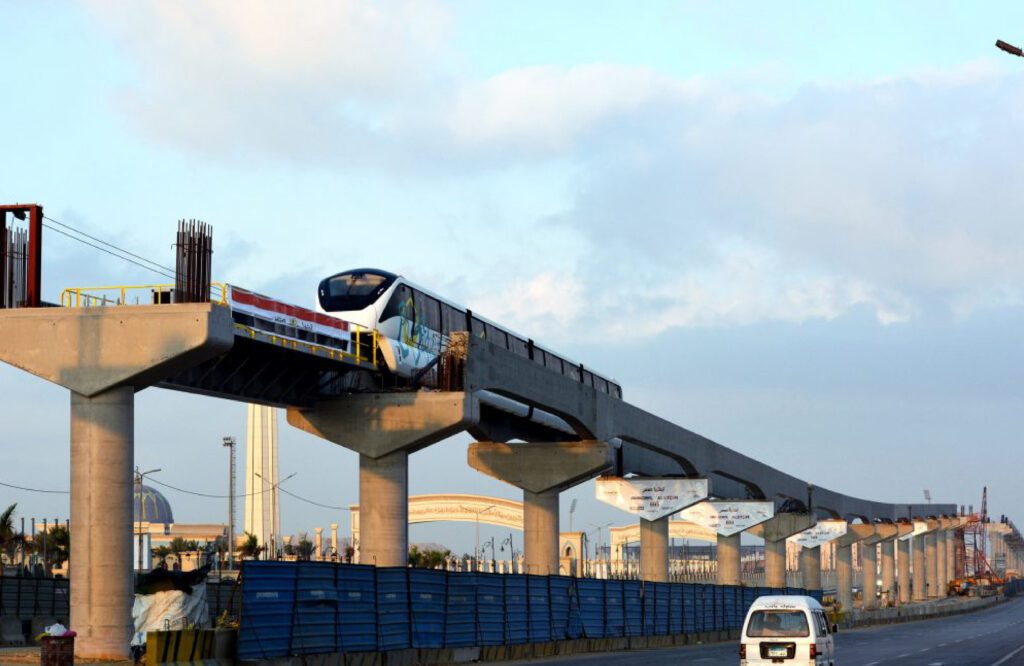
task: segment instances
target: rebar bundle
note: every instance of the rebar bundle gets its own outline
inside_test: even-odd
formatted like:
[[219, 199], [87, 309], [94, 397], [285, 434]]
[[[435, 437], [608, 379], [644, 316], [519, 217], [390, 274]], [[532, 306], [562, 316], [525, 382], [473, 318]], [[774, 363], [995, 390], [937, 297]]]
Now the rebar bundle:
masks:
[[212, 254], [212, 226], [194, 219], [189, 221], [179, 220], [176, 248], [176, 267], [175, 302], [192, 303], [208, 301], [210, 297]]

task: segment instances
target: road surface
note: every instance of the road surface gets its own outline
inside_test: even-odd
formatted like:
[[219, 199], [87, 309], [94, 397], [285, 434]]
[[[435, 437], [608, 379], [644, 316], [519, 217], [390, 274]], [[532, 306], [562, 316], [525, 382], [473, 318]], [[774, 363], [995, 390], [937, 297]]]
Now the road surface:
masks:
[[[841, 631], [836, 636], [836, 666], [1024, 666], [1024, 598], [1018, 598], [975, 613], [937, 619]], [[577, 655], [508, 663], [534, 666], [550, 662], [574, 666], [641, 666], [687, 664], [703, 666], [738, 665], [738, 643], [721, 643], [712, 645]]]

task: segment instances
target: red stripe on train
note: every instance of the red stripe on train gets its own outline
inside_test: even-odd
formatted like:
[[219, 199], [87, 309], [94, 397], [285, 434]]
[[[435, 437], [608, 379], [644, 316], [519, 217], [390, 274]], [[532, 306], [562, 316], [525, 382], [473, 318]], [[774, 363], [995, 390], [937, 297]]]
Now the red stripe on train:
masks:
[[251, 307], [294, 317], [321, 325], [344, 331], [349, 330], [348, 323], [342, 320], [332, 317], [304, 308], [287, 304], [255, 293], [231, 286], [231, 300]]

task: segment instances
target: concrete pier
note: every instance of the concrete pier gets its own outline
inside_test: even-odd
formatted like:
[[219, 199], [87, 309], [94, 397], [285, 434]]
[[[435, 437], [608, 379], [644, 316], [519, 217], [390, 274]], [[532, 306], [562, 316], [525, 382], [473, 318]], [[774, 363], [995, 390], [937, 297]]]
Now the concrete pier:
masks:
[[836, 548], [836, 581], [837, 591], [836, 596], [844, 611], [850, 611], [853, 607], [852, 580], [852, 544], [875, 536], [875, 527], [869, 523], [847, 524], [847, 533], [834, 540]]
[[131, 633], [132, 569], [134, 393], [230, 350], [235, 338], [229, 310], [209, 303], [148, 306], [69, 308], [25, 308], [2, 311], [0, 319], [4, 339], [0, 340], [0, 360], [70, 390], [71, 531], [70, 576], [70, 624], [77, 633], [75, 652], [78, 659], [127, 660]]
[[641, 518], [640, 523], [641, 578], [646, 581], [669, 582], [669, 518], [665, 517], [652, 521]]
[[124, 658], [132, 634], [131, 609], [133, 598], [132, 528], [133, 484], [134, 388], [124, 385], [88, 398], [73, 392], [71, 396], [71, 523], [71, 559], [70, 626], [77, 630], [76, 651], [80, 654], [103, 659]]
[[377, 458], [359, 455], [359, 486], [361, 537], [359, 547], [361, 563], [379, 566], [405, 566], [408, 562], [408, 453], [402, 450]]
[[862, 572], [862, 608], [866, 610], [872, 610], [877, 608], [877, 584], [878, 564], [877, 555], [878, 547], [877, 543], [864, 543], [861, 556]]
[[808, 590], [821, 590], [821, 546], [810, 548], [805, 547], [801, 550], [799, 566], [802, 574], [803, 587]]
[[890, 604], [895, 604], [897, 598], [896, 591], [895, 559], [896, 543], [896, 539], [889, 539], [880, 542], [881, 568], [881, 572], [882, 586], [880, 591], [886, 601]]
[[813, 526], [817, 522], [813, 515], [801, 513], [779, 513], [768, 520], [748, 529], [749, 533], [764, 539], [766, 586], [778, 588], [786, 587], [786, 539]]
[[551, 575], [559, 573], [559, 491], [552, 490], [536, 493], [524, 489], [523, 494], [524, 537], [524, 560], [525, 572], [531, 574]]
[[741, 533], [729, 536], [717, 535], [717, 585], [740, 585], [741, 581], [740, 572], [740, 561]]
[[[897, 559], [898, 577], [897, 582], [899, 587], [898, 598], [898, 603], [902, 605], [910, 603], [912, 598], [911, 565], [911, 556], [910, 551], [911, 543], [911, 539], [903, 540], [899, 539], [896, 541], [897, 547]], [[912, 530], [912, 526], [908, 525], [906, 526]]]
[[922, 602], [926, 600], [927, 596], [926, 591], [925, 538], [925, 534], [918, 534], [911, 539], [913, 552], [912, 597], [912, 602]]
[[[478, 471], [522, 489], [524, 505], [524, 565], [527, 573], [544, 574], [559, 574], [559, 509], [558, 498], [561, 491], [591, 478], [611, 468], [614, 462], [614, 450], [604, 441], [585, 440], [577, 442], [535, 442], [511, 444], [492, 442], [477, 442], [470, 445], [467, 454], [468, 464]], [[667, 557], [664, 573], [667, 580]]]
[[938, 532], [933, 530], [925, 535], [924, 545], [925, 568], [927, 585], [926, 594], [928, 599], [934, 599], [939, 597], [938, 589], [939, 587], [937, 550], [936, 545]]

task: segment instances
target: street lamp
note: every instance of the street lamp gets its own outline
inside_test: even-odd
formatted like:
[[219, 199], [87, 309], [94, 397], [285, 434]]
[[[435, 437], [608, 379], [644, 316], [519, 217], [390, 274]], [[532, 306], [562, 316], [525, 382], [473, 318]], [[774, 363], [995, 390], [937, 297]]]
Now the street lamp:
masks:
[[142, 524], [145, 512], [143, 492], [143, 480], [145, 476], [162, 471], [161, 467], [142, 472], [136, 466], [135, 473], [135, 479], [136, 489], [139, 499], [138, 536], [138, 557], [137, 570], [142, 570], [143, 566], [143, 543]]
[[496, 507], [498, 505], [493, 504], [475, 513], [475, 542], [476, 540], [475, 549], [475, 565], [479, 567], [479, 561], [481, 557], [480, 544], [480, 530], [479, 523], [480, 515]]
[[569, 531], [572, 532], [573, 530], [573, 518], [574, 514], [577, 504], [578, 500], [574, 498], [571, 502], [569, 512]]
[[228, 569], [232, 571], [234, 562], [234, 522], [235, 510], [234, 506], [235, 486], [235, 457], [236, 439], [232, 436], [226, 436], [222, 438], [223, 446], [229, 448], [229, 493], [228, 516], [228, 537], [227, 541]]
[[610, 522], [600, 525], [592, 524], [588, 524], [592, 527], [596, 528], [597, 534], [597, 542], [595, 552], [595, 558], [597, 561], [601, 561], [600, 548], [601, 550], [602, 542], [601, 530], [605, 528], [609, 527], [615, 523]]
[[[292, 473], [283, 479], [271, 485], [269, 492], [273, 492], [275, 490], [282, 484], [295, 476], [298, 473]], [[274, 559], [279, 559], [276, 547], [276, 536], [272, 531], [270, 542], [271, 540], [270, 547], [273, 552]], [[268, 483], [268, 480], [263, 477], [260, 473], [254, 471], [253, 474], [261, 480], [264, 486]], [[268, 492], [266, 489], [260, 492]]]

